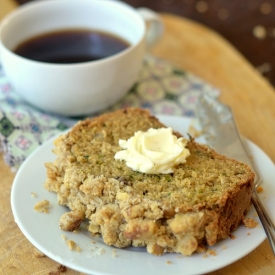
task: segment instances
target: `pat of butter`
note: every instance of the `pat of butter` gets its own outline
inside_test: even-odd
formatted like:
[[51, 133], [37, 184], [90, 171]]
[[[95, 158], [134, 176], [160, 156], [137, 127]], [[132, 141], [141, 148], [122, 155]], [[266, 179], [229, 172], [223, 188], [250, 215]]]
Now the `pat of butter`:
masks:
[[173, 134], [173, 130], [170, 128], [165, 128], [155, 129], [151, 128], [146, 132], [139, 131], [134, 134], [134, 136], [127, 140], [119, 140], [119, 145], [123, 150], [116, 153], [114, 158], [117, 160], [124, 160], [127, 166], [136, 171], [149, 174], [164, 174], [173, 173], [173, 167], [178, 164], [186, 162], [186, 158], [190, 155], [189, 149], [185, 148], [187, 140], [183, 138], [178, 138]]

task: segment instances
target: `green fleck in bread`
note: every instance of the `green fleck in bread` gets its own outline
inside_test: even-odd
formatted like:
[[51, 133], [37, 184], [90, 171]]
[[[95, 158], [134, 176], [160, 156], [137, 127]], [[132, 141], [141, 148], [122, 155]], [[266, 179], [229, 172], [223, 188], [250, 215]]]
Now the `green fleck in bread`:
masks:
[[[194, 252], [203, 249], [205, 245], [214, 245], [218, 240], [226, 238], [238, 227], [249, 209], [254, 175], [250, 168], [246, 165], [218, 154], [206, 146], [198, 144], [191, 138], [187, 145], [191, 154], [187, 159], [186, 163], [176, 166], [173, 174], [159, 174], [155, 175], [136, 172], [127, 167], [124, 161], [115, 160], [113, 155], [121, 149], [118, 144], [119, 139], [128, 139], [138, 131], [146, 131], [150, 128], [158, 128], [165, 127], [159, 120], [144, 110], [138, 109], [125, 109], [102, 115], [96, 118], [81, 121], [74, 126], [70, 132], [56, 139], [54, 151], [58, 158], [52, 163], [46, 163], [47, 177], [45, 184], [46, 189], [57, 193], [59, 204], [66, 206], [72, 211], [63, 215], [60, 220], [62, 230], [75, 230], [84, 218], [89, 220], [89, 230], [93, 235], [101, 234], [105, 244], [117, 247], [135, 246], [140, 247], [146, 247], [148, 252], [156, 255], [160, 255], [167, 252], [176, 252], [186, 255], [190, 255]], [[174, 133], [179, 137], [180, 133]]]

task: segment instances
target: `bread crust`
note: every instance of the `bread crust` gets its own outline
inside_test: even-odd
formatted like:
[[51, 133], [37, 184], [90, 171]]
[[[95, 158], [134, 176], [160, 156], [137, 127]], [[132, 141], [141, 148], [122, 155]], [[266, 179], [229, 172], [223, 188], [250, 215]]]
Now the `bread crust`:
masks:
[[[58, 158], [52, 163], [46, 163], [47, 177], [45, 184], [46, 189], [57, 193], [59, 204], [66, 206], [72, 211], [77, 211], [89, 220], [89, 231], [93, 234], [100, 234], [106, 244], [118, 247], [135, 246], [146, 247], [148, 252], [157, 255], [161, 255], [167, 252], [175, 252], [190, 256], [194, 251], [200, 251], [204, 245], [214, 245], [218, 240], [226, 238], [239, 226], [250, 206], [252, 187], [254, 180], [254, 173], [247, 165], [218, 154], [208, 147], [197, 143], [191, 138], [187, 145], [191, 154], [185, 164], [176, 165], [173, 174], [148, 175], [133, 171], [125, 165], [123, 161], [115, 160], [113, 155], [120, 150], [118, 139], [128, 139], [138, 131], [146, 131], [150, 128], [156, 128], [167, 127], [146, 110], [130, 108], [102, 115], [98, 117], [78, 122], [70, 132], [56, 139], [54, 151]], [[180, 133], [174, 133], [179, 137]]]

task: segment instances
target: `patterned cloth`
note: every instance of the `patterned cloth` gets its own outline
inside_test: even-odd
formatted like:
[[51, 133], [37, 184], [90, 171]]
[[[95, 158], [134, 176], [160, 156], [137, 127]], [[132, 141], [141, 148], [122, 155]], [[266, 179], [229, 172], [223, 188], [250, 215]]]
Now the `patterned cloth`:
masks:
[[[206, 83], [191, 73], [182, 71], [171, 64], [165, 61], [152, 56], [146, 56], [138, 80], [126, 96], [117, 103], [101, 113], [127, 107], [137, 107], [149, 109], [154, 114], [163, 114], [193, 117], [195, 116], [196, 101], [198, 96], [201, 92], [205, 92], [215, 97], [219, 95], [219, 91]], [[5, 161], [12, 169], [16, 171], [29, 154], [51, 137], [72, 126], [78, 120], [65, 117], [50, 115], [35, 108], [27, 104], [16, 94], [4, 73], [0, 65], [0, 134], [1, 148]], [[99, 113], [92, 115], [98, 115]]]

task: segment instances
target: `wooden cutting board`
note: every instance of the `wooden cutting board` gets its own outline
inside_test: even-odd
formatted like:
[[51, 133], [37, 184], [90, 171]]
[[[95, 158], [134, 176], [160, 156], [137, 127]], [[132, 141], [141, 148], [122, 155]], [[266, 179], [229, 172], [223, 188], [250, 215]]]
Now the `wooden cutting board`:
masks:
[[[165, 33], [163, 38], [153, 50], [153, 54], [173, 63], [183, 69], [192, 72], [214, 86], [221, 90], [221, 100], [232, 106], [241, 132], [264, 150], [274, 162], [275, 158], [275, 91], [270, 85], [237, 51], [218, 35], [207, 28], [186, 19], [166, 14], [162, 14], [165, 25]], [[40, 274], [59, 274], [59, 264], [46, 257], [42, 257], [23, 235], [14, 222], [10, 206], [10, 192], [14, 174], [5, 164], [2, 158], [0, 158], [0, 236], [1, 243], [0, 250], [0, 274], [15, 274], [19, 275]], [[214, 275], [230, 275], [235, 273], [239, 275], [269, 275], [274, 274], [275, 260], [267, 241], [265, 241], [258, 248], [242, 259], [220, 270], [210, 273]], [[83, 274], [68, 269], [65, 274]]]

